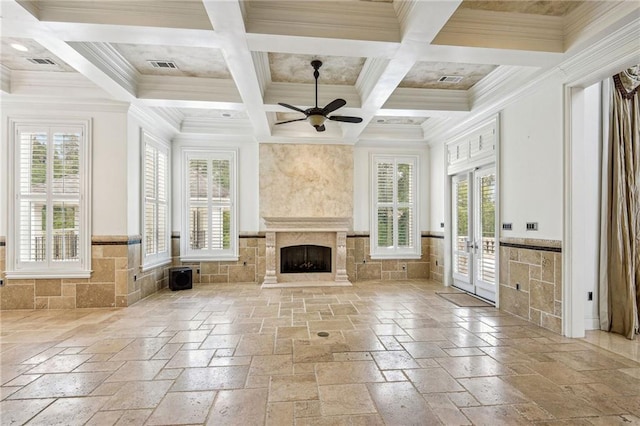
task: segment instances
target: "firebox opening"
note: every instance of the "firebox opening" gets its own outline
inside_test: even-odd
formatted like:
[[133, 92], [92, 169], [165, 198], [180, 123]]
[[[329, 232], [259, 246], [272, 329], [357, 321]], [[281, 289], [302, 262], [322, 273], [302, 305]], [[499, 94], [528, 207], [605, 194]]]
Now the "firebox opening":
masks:
[[281, 264], [281, 273], [294, 273], [331, 272], [331, 248], [322, 246], [310, 245], [299, 245], [281, 248], [280, 254]]

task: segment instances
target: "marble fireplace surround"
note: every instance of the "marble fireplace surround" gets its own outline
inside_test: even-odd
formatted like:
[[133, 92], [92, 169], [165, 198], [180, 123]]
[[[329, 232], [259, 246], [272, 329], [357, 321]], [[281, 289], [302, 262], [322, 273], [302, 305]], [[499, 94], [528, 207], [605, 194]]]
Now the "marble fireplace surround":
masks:
[[[347, 252], [346, 247], [346, 238], [351, 222], [351, 218], [343, 217], [263, 217], [266, 237], [266, 248], [265, 259], [266, 267], [265, 276], [262, 288], [302, 287], [317, 286], [352, 286], [347, 276], [346, 267]], [[311, 244], [332, 247], [332, 273], [314, 273], [280, 274], [280, 248], [302, 244]]]

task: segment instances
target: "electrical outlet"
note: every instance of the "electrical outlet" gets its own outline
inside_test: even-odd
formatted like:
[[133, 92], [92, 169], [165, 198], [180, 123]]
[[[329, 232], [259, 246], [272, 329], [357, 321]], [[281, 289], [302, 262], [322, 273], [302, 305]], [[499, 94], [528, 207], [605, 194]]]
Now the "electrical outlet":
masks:
[[520, 290], [520, 284], [518, 283], [516, 283], [516, 290]]
[[589, 291], [591, 292], [588, 292], [588, 301], [592, 301], [593, 299], [593, 292]]
[[441, 228], [444, 228], [445, 227], [445, 223], [443, 222], [441, 222], [440, 225]]

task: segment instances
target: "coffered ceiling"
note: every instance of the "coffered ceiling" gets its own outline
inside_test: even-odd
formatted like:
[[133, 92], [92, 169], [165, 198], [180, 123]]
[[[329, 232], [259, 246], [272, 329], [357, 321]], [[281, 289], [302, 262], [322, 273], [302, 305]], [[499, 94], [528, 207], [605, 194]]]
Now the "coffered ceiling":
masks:
[[[427, 141], [431, 129], [461, 120], [498, 102], [511, 92], [551, 70], [574, 66], [571, 61], [607, 35], [629, 25], [638, 25], [640, 3], [636, 1], [417, 1], [189, 0], [114, 0], [80, 1], [42, 0], [28, 1], [2, 0], [2, 97], [9, 100], [33, 94], [33, 81], [42, 89], [57, 86], [48, 96], [66, 96], [129, 103], [160, 122], [164, 134], [192, 133], [241, 136], [260, 142], [332, 142], [355, 143], [369, 139]], [[327, 132], [317, 133], [306, 121], [275, 126], [275, 122], [303, 117], [279, 104], [283, 102], [304, 109], [315, 105], [313, 71], [310, 61], [321, 59], [318, 102], [321, 107], [336, 98], [344, 98], [348, 104], [334, 113], [363, 117], [363, 123], [326, 122]], [[65, 80], [55, 77], [62, 72], [69, 75]]]

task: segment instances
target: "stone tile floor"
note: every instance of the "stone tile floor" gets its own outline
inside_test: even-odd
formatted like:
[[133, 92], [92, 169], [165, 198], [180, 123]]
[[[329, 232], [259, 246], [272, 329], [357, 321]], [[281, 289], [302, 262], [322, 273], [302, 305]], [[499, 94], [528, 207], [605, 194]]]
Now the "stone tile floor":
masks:
[[[165, 290], [129, 308], [56, 311], [14, 311], [1, 313], [0, 424], [61, 425], [351, 425], [564, 424], [591, 425], [640, 424], [640, 363], [580, 340], [567, 339], [492, 308], [460, 308], [435, 294], [443, 287], [429, 281], [361, 282], [353, 287], [262, 289], [257, 284], [201, 285], [190, 291], [172, 292]], [[328, 337], [318, 337], [320, 330], [330, 333]]]

